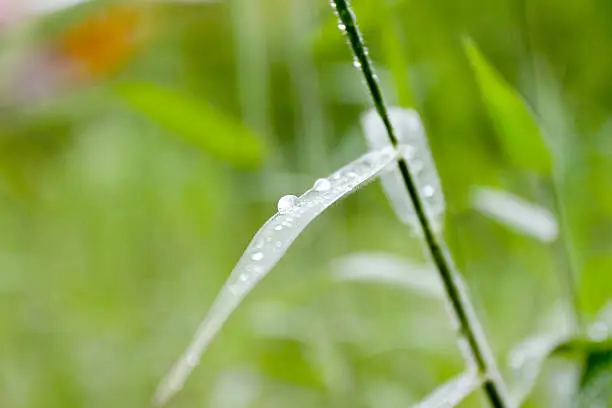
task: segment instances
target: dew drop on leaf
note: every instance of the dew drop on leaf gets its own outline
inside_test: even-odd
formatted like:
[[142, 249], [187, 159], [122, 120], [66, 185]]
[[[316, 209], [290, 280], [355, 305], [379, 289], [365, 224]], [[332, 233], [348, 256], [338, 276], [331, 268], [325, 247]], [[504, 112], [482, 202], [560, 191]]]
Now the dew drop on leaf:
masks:
[[[195, 366], [192, 362], [197, 362], [215, 336], [221, 329], [226, 321], [247, 295], [266, 275], [278, 262], [292, 243], [309, 224], [326, 209], [367, 183], [372, 181], [398, 159], [398, 153], [394, 148], [388, 147], [367, 153], [336, 172], [337, 176], [327, 194], [321, 194], [313, 188], [305, 192], [299, 199], [292, 195], [282, 197], [278, 203], [278, 213], [271, 217], [255, 235], [251, 243], [236, 265], [198, 329], [191, 343], [158, 387], [154, 400], [157, 405], [162, 405], [180, 389]], [[369, 162], [370, 166], [364, 166], [365, 161]], [[348, 177], [351, 172], [354, 176]]]
[[285, 195], [279, 199], [277, 206], [278, 212], [281, 214], [285, 214], [291, 211], [296, 205], [297, 201], [297, 197], [294, 195]]
[[428, 198], [433, 196], [435, 194], [435, 190], [433, 186], [428, 185], [423, 188], [423, 195]]
[[315, 191], [320, 192], [326, 192], [330, 190], [331, 188], [331, 182], [326, 178], [321, 178], [316, 180], [313, 187]]

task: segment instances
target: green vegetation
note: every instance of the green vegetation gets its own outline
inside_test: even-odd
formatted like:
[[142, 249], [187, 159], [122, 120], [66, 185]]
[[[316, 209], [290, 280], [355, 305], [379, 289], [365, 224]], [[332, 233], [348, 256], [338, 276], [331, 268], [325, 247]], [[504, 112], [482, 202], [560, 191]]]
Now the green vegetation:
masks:
[[[136, 7], [145, 18], [148, 36], [120, 69], [79, 83], [43, 77], [54, 82], [46, 98], [31, 98], [40, 73], [18, 57], [57, 47], [59, 37], [74, 24], [118, 2], [95, 2], [17, 24], [0, 32], [0, 320], [0, 407], [147, 407], [157, 385], [184, 348], [255, 231], [274, 211], [279, 196], [298, 193], [367, 151], [359, 125], [360, 114], [374, 105], [327, 1], [230, 0], [203, 3], [142, 2]], [[612, 397], [609, 328], [603, 308], [612, 295], [612, 191], [608, 177], [612, 169], [610, 23], [612, 6], [600, 1], [523, 2], [378, 0], [352, 1], [387, 103], [417, 109], [423, 119], [448, 204], [443, 236], [463, 277], [506, 385], [525, 393], [525, 407], [607, 407]], [[232, 315], [170, 407], [410, 407], [466, 369], [454, 328], [439, 298], [417, 285], [335, 279], [338, 263], [348, 255], [382, 253], [423, 266], [429, 257], [422, 239], [398, 221], [376, 182], [334, 206], [305, 231], [274, 270]], [[476, 185], [502, 189], [548, 209], [559, 222], [559, 237], [553, 244], [521, 233], [476, 211], [472, 193]], [[490, 400], [484, 392], [473, 392], [458, 407], [487, 407]], [[531, 353], [516, 353], [516, 345], [531, 338]], [[90, 64], [115, 55], [103, 51], [86, 59]]]

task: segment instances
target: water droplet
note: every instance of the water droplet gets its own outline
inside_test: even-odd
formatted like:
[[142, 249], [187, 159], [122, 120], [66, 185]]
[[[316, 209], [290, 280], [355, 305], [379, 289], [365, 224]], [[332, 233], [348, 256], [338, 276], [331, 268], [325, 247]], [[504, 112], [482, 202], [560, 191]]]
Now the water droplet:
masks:
[[433, 186], [429, 185], [426, 185], [423, 189], [423, 195], [428, 198], [433, 196], [435, 194], [435, 190]]
[[313, 187], [315, 191], [320, 192], [326, 192], [330, 190], [331, 188], [331, 182], [326, 178], [321, 178], [317, 180], [316, 180]]
[[281, 241], [277, 241], [275, 244], [275, 245], [277, 248], [281, 248], [283, 245]]
[[348, 173], [347, 172], [347, 177], [352, 178], [357, 178], [358, 176], [358, 174], [356, 172], [352, 171]]
[[294, 195], [286, 195], [282, 197], [281, 197], [278, 202], [277, 206], [279, 214], [285, 214], [289, 212], [296, 206], [297, 200], [298, 198]]
[[251, 259], [255, 261], [259, 261], [263, 259], [264, 257], [264, 256], [263, 252], [255, 252], [251, 257]]
[[353, 62], [353, 67], [357, 68], [361, 68], [362, 65], [361, 64], [356, 58]]
[[346, 26], [344, 24], [340, 23], [339, 22], [338, 27], [341, 31], [345, 31], [346, 30]]
[[242, 282], [244, 282], [248, 281], [248, 275], [246, 274], [242, 274], [239, 276], [239, 280]]
[[281, 231], [283, 228], [283, 226], [281, 225], [279, 225], [274, 228], [276, 231]]

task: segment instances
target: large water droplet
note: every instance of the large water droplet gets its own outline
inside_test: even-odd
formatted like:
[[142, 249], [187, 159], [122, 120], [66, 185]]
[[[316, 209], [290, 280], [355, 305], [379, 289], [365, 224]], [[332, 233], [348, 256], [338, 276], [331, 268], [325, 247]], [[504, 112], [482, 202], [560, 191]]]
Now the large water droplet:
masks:
[[259, 261], [263, 259], [264, 255], [263, 252], [255, 252], [251, 257], [251, 259], [255, 261]]
[[289, 212], [296, 206], [297, 200], [298, 198], [294, 195], [286, 195], [279, 199], [277, 206], [279, 214], [285, 214]]
[[314, 184], [314, 190], [318, 192], [326, 192], [330, 190], [331, 188], [331, 182], [326, 178], [321, 178], [317, 180], [316, 180]]

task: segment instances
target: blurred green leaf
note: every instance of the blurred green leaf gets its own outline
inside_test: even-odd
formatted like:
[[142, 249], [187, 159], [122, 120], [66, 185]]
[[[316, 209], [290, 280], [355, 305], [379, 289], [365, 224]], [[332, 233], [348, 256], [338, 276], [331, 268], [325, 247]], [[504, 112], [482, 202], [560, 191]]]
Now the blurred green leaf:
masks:
[[549, 173], [551, 169], [551, 156], [548, 148], [543, 138], [537, 123], [530, 109], [522, 98], [487, 61], [474, 42], [466, 38], [463, 43], [465, 52], [470, 62], [485, 104], [508, 156], [516, 165], [534, 170], [543, 173]]
[[247, 128], [236, 120], [215, 109], [204, 101], [187, 94], [174, 90], [147, 83], [134, 83], [122, 83], [117, 89], [118, 95], [133, 109], [145, 115], [152, 121], [168, 131], [201, 148], [205, 151], [218, 158], [239, 167], [254, 167], [260, 164], [264, 154], [263, 146], [259, 139]]
[[612, 351], [603, 351], [589, 355], [585, 369], [583, 380], [574, 405], [577, 408], [606, 408], [611, 406], [612, 400]]

